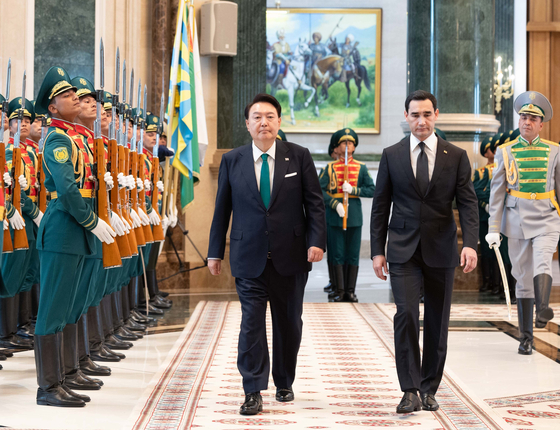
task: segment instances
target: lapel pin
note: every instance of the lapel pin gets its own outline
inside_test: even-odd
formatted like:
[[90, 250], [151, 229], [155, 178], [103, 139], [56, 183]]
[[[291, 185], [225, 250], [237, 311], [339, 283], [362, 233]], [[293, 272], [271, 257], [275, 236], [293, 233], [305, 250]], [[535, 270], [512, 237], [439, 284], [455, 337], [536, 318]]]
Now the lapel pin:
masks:
[[447, 151], [446, 150], [442, 151], [446, 154], [447, 154]]
[[285, 161], [289, 161], [289, 158], [285, 158]]

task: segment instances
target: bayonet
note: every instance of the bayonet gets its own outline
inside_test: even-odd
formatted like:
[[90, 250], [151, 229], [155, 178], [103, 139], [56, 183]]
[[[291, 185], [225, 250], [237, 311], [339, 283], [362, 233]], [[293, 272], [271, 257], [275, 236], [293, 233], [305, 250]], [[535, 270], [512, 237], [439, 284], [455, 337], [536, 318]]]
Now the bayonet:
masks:
[[112, 96], [111, 122], [109, 125], [109, 140], [117, 140], [116, 117], [117, 113], [117, 109], [119, 101], [119, 77], [120, 61], [119, 48], [117, 47], [116, 59], [115, 68], [115, 92]]
[[25, 99], [26, 75], [26, 71], [24, 71], [23, 78], [22, 89], [21, 106], [18, 112], [18, 121], [17, 132], [14, 137], [14, 148], [19, 148], [20, 144], [21, 134], [21, 124], [23, 119], [25, 106]]
[[139, 154], [143, 154], [144, 136], [145, 131], [147, 124], [146, 125], [147, 113], [147, 85], [145, 85], [144, 88], [143, 110], [142, 113], [141, 134], [140, 144], [138, 148], [137, 149]]
[[101, 109], [103, 109], [103, 102], [104, 94], [103, 90], [104, 84], [104, 50], [103, 41], [101, 37], [100, 44], [100, 68], [99, 72], [100, 76], [100, 83], [101, 89], [96, 90], [97, 108], [96, 119], [94, 125], [94, 139], [101, 139]]
[[162, 134], [163, 130], [163, 125], [164, 105], [164, 101], [163, 86], [162, 88], [162, 92], [160, 105], [159, 120], [156, 135], [156, 144], [153, 150], [153, 155], [154, 157], [158, 157], [160, 135]]
[[123, 102], [124, 104], [127, 102], [126, 99], [127, 94], [126, 89], [126, 60], [123, 60]]
[[41, 117], [41, 137], [38, 143], [38, 147], [39, 153], [42, 153], [47, 133], [48, 127], [48, 120], [46, 116]]
[[[0, 119], [0, 142], [3, 143], [4, 131], [5, 133], [4, 124], [4, 118], [7, 114], [9, 103], [9, 93], [11, 74], [11, 59], [9, 59], [7, 69], [7, 78], [6, 97], [4, 101], [1, 105], [1, 109], [2, 111]], [[1, 81], [0, 84], [1, 87]]]

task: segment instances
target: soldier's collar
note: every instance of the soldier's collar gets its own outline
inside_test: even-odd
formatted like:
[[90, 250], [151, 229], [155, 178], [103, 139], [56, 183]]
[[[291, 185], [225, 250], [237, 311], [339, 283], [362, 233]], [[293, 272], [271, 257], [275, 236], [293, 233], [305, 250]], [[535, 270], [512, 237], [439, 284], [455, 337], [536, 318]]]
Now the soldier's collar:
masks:
[[520, 135], [519, 137], [519, 141], [524, 145], [536, 145], [540, 143], [540, 137], [539, 135], [531, 142], [525, 139]]

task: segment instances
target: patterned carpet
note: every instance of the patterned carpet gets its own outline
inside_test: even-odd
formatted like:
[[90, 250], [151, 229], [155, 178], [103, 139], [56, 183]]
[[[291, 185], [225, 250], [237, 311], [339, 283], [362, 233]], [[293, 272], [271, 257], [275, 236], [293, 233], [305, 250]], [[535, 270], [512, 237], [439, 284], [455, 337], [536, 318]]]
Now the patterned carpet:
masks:
[[408, 415], [397, 415], [394, 410], [401, 397], [394, 364], [392, 322], [381, 305], [369, 304], [304, 304], [304, 336], [299, 356], [297, 381], [294, 385], [296, 400], [292, 403], [279, 403], [274, 400], [274, 386], [263, 392], [265, 412], [252, 418], [238, 415], [238, 409], [243, 400], [241, 381], [236, 365], [236, 348], [241, 314], [238, 302], [201, 302], [158, 375], [152, 381], [131, 417], [129, 429], [181, 429], [200, 428], [229, 430], [234, 429], [269, 429], [273, 427], [295, 429], [339, 429], [361, 427], [413, 427], [421, 429], [486, 429], [519, 428], [517, 420], [534, 429], [527, 417], [558, 414], [554, 409], [523, 411], [512, 414], [506, 411], [521, 404], [556, 399], [560, 393], [542, 393], [513, 400], [493, 399], [486, 402], [474, 396], [454, 378], [451, 372], [446, 372], [437, 397], [441, 407], [437, 413], [423, 411]]

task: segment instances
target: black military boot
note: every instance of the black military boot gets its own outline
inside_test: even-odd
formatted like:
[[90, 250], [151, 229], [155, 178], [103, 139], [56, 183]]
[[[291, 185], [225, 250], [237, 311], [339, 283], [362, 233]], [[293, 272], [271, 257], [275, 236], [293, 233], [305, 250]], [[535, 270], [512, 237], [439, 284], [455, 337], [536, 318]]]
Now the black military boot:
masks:
[[[491, 283], [491, 274], [490, 259], [486, 256], [482, 256], [480, 260], [480, 264], [482, 273], [482, 284], [479, 289], [479, 292], [491, 291], [492, 288]], [[481, 244], [481, 246], [485, 246], [485, 244]]]
[[138, 276], [130, 279], [129, 287], [129, 303], [131, 311], [131, 317], [137, 322], [143, 324], [149, 324], [155, 322], [154, 318], [148, 315], [144, 315], [139, 311], [140, 293], [141, 286], [143, 288], [144, 283], [141, 280], [142, 276]]
[[533, 313], [534, 299], [522, 298], [517, 298], [518, 319], [520, 338], [520, 344], [518, 348], [518, 353], [524, 355], [531, 355], [533, 347]]
[[90, 357], [93, 361], [106, 362], [119, 362], [121, 359], [114, 354], [112, 354], [103, 346], [104, 338], [101, 315], [99, 306], [95, 307], [90, 307], [87, 312], [88, 326], [88, 332]]
[[36, 401], [38, 405], [44, 405], [64, 407], [81, 407], [85, 406], [85, 402], [67, 393], [64, 389], [59, 378], [60, 374], [60, 362], [59, 349], [57, 341], [57, 334], [49, 334], [51, 335], [35, 336], [35, 356], [38, 387]]
[[326, 285], [323, 289], [325, 293], [330, 293], [334, 291], [333, 287], [333, 283], [332, 280], [334, 276], [333, 275], [333, 266], [331, 262], [329, 261], [327, 261], [328, 269], [329, 280], [327, 286]]
[[150, 297], [150, 303], [156, 307], [162, 309], [168, 309], [172, 306], [172, 302], [168, 299], [162, 297], [157, 294], [158, 289], [157, 284], [157, 275], [155, 270], [146, 270], [147, 286]]
[[99, 390], [102, 386], [93, 379], [85, 375], [79, 368], [78, 345], [78, 329], [77, 324], [67, 324], [63, 330], [63, 351], [64, 373], [65, 377], [64, 381], [64, 385], [71, 389], [84, 390]]
[[15, 297], [0, 298], [0, 348], [4, 348], [24, 350], [33, 350], [33, 341], [29, 339], [25, 339], [16, 335], [17, 329], [17, 301]]
[[32, 315], [32, 290], [28, 291], [19, 293], [19, 309], [17, 327], [17, 335], [23, 338], [32, 339], [34, 334], [34, 328], [31, 323]]
[[108, 295], [102, 299], [101, 304], [100, 304], [102, 317], [104, 336], [104, 345], [112, 350], [122, 350], [129, 349], [134, 345], [129, 342], [124, 342], [115, 337], [114, 335], [112, 315], [111, 297]]
[[129, 331], [124, 325], [124, 321], [122, 313], [122, 305], [119, 301], [119, 296], [118, 292], [116, 292], [111, 294], [111, 306], [113, 322], [113, 333], [115, 337], [122, 341], [134, 341], [139, 339], [143, 337], [143, 335], [134, 333]]
[[[89, 328], [87, 322], [87, 316], [85, 313], [78, 322], [78, 344], [79, 366], [80, 369], [84, 374], [92, 376], [111, 376], [111, 368], [104, 366], [97, 365], [90, 357], [89, 340]], [[104, 385], [100, 379], [100, 385]]]
[[356, 286], [357, 282], [357, 278], [359, 266], [349, 265], [347, 269], [347, 278], [345, 286], [345, 290], [344, 301], [348, 302], [357, 303], [358, 299], [355, 293]]
[[337, 288], [337, 295], [328, 301], [335, 302], [342, 302], [344, 299], [344, 287], [345, 283], [344, 274], [344, 269], [345, 269], [344, 265], [334, 265], [333, 268], [335, 280]]
[[552, 278], [549, 274], [539, 274], [533, 278], [535, 297], [536, 312], [535, 325], [536, 328], [544, 328], [546, 325], [554, 316], [553, 310], [549, 306], [549, 301], [551, 292]]
[[59, 353], [60, 360], [59, 365], [59, 379], [61, 386], [66, 392], [68, 394], [87, 403], [91, 401], [91, 399], [89, 396], [76, 393], [69, 387], [66, 384], [65, 378], [66, 378], [65, 372], [64, 357], [64, 337], [63, 332], [57, 332], [57, 345]]

